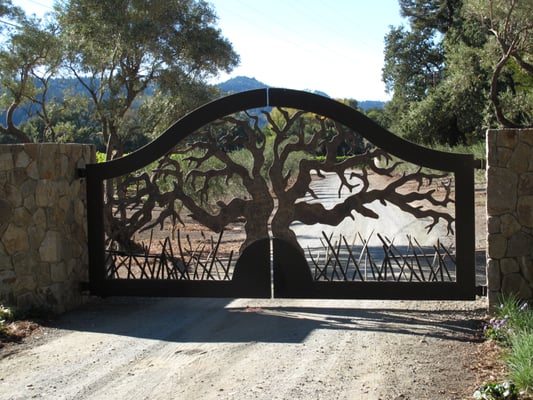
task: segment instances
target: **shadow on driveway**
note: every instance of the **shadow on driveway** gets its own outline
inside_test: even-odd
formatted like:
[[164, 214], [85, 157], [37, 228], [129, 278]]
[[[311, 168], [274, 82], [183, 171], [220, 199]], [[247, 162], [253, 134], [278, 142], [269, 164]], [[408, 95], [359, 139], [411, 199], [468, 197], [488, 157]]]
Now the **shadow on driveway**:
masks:
[[86, 306], [66, 314], [54, 321], [52, 327], [63, 330], [100, 333], [174, 342], [212, 342], [245, 343], [254, 342], [287, 343], [301, 343], [315, 330], [338, 330], [375, 332], [411, 335], [457, 341], [477, 341], [482, 318], [486, 311], [482, 306], [471, 302], [463, 310], [455, 302], [438, 302], [438, 308], [432, 302], [366, 301], [360, 306], [357, 301], [281, 300], [186, 298], [116, 298], [96, 299]]

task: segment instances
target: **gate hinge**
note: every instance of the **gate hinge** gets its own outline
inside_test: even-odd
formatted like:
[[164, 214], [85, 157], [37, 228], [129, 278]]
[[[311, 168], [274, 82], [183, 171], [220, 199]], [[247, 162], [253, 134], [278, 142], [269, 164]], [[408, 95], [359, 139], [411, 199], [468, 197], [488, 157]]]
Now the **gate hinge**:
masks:
[[487, 297], [488, 293], [488, 291], [487, 286], [481, 285], [480, 286], [476, 286], [476, 295], [479, 296], [483, 297]]
[[474, 159], [474, 168], [477, 169], [486, 169], [486, 160], [484, 159]]

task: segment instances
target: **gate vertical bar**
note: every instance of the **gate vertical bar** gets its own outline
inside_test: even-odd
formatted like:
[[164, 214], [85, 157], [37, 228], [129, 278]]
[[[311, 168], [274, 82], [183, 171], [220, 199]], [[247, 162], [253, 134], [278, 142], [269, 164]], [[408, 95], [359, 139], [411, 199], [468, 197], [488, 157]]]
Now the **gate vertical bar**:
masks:
[[100, 296], [104, 295], [105, 265], [105, 241], [104, 218], [104, 212], [103, 207], [104, 203], [103, 182], [99, 175], [92, 169], [93, 165], [89, 164], [87, 167], [87, 177], [86, 181], [87, 189], [87, 208], [88, 228], [89, 272], [89, 286], [91, 294]]
[[456, 180], [456, 238], [457, 270], [457, 282], [461, 291], [467, 297], [474, 299], [476, 291], [475, 286], [475, 208], [474, 175], [475, 164], [472, 154], [461, 164], [460, 173], [455, 174]]

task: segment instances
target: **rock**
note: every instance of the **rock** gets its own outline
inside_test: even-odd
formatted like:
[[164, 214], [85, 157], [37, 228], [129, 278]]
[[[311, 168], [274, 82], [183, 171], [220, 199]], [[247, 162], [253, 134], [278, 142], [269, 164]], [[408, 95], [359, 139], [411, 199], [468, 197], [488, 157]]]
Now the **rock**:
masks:
[[487, 277], [488, 287], [490, 291], [499, 291], [501, 288], [501, 274], [500, 265], [499, 261], [493, 260], [489, 260], [487, 264]]
[[518, 173], [522, 173], [528, 171], [529, 163], [529, 156], [531, 151], [528, 145], [522, 144], [518, 144], [514, 151], [512, 156], [509, 162], [508, 167], [513, 171]]
[[29, 251], [29, 244], [27, 232], [23, 229], [11, 223], [9, 225], [1, 239], [6, 251], [10, 255], [14, 255], [19, 252]]
[[496, 130], [497, 144], [500, 147], [506, 147], [511, 149], [515, 148], [518, 142], [518, 131], [513, 129], [504, 129], [500, 130]]
[[61, 238], [59, 233], [55, 231], [48, 231], [39, 249], [40, 259], [45, 262], [57, 262], [61, 261]]
[[504, 235], [500, 234], [493, 234], [488, 236], [488, 258], [499, 259], [504, 258], [507, 247], [507, 240]]
[[0, 171], [8, 171], [12, 170], [14, 166], [12, 154], [10, 153], [2, 153], [4, 154], [0, 154]]
[[533, 228], [533, 196], [523, 196], [518, 199], [517, 208], [518, 217], [521, 224], [528, 227]]
[[532, 254], [533, 250], [533, 237], [525, 232], [518, 232], [509, 239], [507, 248], [506, 257], [517, 257], [528, 256]]
[[10, 203], [2, 199], [0, 199], [0, 219], [1, 223], [5, 221], [9, 221], [11, 216], [12, 210]]
[[512, 293], [517, 295], [520, 299], [530, 299], [532, 296], [532, 291], [528, 284], [522, 276], [518, 273], [515, 273], [504, 276], [502, 282], [502, 292], [508, 295]]
[[489, 216], [496, 215], [500, 215], [507, 212], [514, 212], [516, 207], [518, 178], [516, 174], [506, 169], [493, 167], [488, 169], [487, 200], [487, 208]]
[[520, 271], [520, 267], [516, 259], [512, 258], [505, 258], [500, 261], [501, 274], [505, 275], [518, 272]]
[[507, 238], [509, 238], [516, 233], [521, 230], [521, 226], [520, 224], [514, 216], [510, 214], [505, 214], [500, 218], [501, 222], [501, 233]]
[[22, 151], [17, 155], [15, 163], [16, 168], [25, 168], [30, 164], [31, 160], [31, 159], [28, 154], [24, 151]]
[[519, 195], [533, 195], [533, 173], [525, 173], [520, 175], [519, 184], [518, 189]]

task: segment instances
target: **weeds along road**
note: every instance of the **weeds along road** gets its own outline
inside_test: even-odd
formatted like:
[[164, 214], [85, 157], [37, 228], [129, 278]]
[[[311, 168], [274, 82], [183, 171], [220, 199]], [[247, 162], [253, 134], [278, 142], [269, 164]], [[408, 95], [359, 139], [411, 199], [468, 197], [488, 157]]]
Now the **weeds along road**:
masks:
[[475, 333], [485, 306], [484, 300], [465, 302], [342, 301], [219, 299], [109, 298], [104, 300], [94, 299], [84, 308], [64, 315], [35, 339], [17, 347], [13, 353], [0, 353], [0, 399], [211, 399], [457, 399], [470, 397], [475, 379], [469, 367], [476, 350]]

